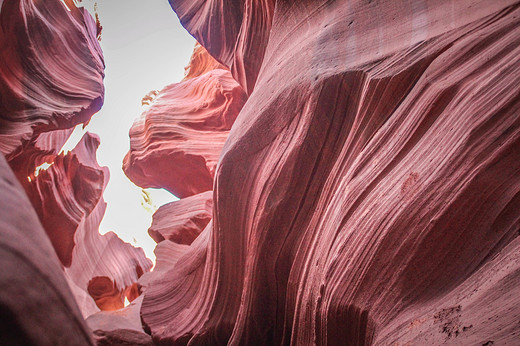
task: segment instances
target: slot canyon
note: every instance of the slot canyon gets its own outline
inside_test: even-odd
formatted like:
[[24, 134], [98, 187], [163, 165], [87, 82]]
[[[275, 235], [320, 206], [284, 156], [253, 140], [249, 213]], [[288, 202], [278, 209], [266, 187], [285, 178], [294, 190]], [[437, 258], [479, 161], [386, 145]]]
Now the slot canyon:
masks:
[[101, 138], [88, 130], [69, 152], [62, 149], [78, 125], [85, 127], [105, 103], [105, 60], [100, 44], [103, 22], [76, 0], [0, 0], [0, 345], [520, 345], [520, 2], [516, 0], [173, 0], [162, 0], [196, 42], [183, 79], [142, 96], [143, 112], [128, 131], [129, 151], [120, 160], [125, 175], [140, 188], [163, 189], [180, 198], [159, 206], [146, 233], [156, 242], [154, 264], [142, 248], [121, 239], [115, 232], [99, 232], [107, 205], [103, 196], [112, 173], [96, 160]]

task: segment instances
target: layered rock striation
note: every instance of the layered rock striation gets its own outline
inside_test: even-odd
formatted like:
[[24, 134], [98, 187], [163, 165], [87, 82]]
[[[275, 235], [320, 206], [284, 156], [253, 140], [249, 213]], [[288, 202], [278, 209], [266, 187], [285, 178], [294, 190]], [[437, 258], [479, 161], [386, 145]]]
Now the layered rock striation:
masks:
[[[13, 344], [91, 344], [95, 341], [81, 315], [87, 320], [98, 344], [290, 344], [297, 345], [328, 344], [514, 344], [520, 334], [520, 9], [519, 1], [449, 0], [397, 2], [387, 1], [169, 0], [184, 26], [205, 48], [197, 46], [184, 80], [148, 95], [142, 102], [149, 106], [130, 131], [131, 147], [123, 163], [126, 174], [141, 187], [163, 187], [182, 199], [159, 208], [149, 231], [157, 242], [155, 271], [142, 252], [121, 241], [114, 233], [99, 235], [98, 228], [106, 206], [101, 196], [108, 180], [108, 171], [96, 162], [97, 136], [87, 133], [72, 152], [60, 153], [75, 124], [87, 122], [103, 101], [103, 63], [94, 21], [71, 1], [0, 1], [0, 152], [0, 189], [5, 193], [0, 210], [0, 261], [4, 270], [0, 277], [0, 340]], [[122, 310], [124, 298], [134, 302]]]
[[189, 32], [219, 61], [228, 67], [250, 97], [238, 115], [222, 150], [214, 176], [213, 220], [163, 276], [147, 286], [141, 310], [142, 321], [156, 342], [178, 344], [366, 344], [513, 343], [520, 332], [518, 324], [513, 322], [520, 314], [517, 291], [520, 283], [520, 262], [516, 256], [520, 224], [520, 7], [517, 1], [414, 1], [410, 3], [345, 1], [243, 1], [239, 2], [170, 0], [171, 5]]
[[2, 268], [0, 275], [0, 338], [3, 345], [92, 345], [92, 337], [63, 275], [60, 264], [53, 247], [43, 228], [26, 194], [2, 155], [0, 155], [0, 190], [2, 194], [0, 213], [0, 264]]
[[[102, 198], [102, 194], [108, 182], [109, 174], [108, 168], [99, 166], [94, 155], [99, 144], [99, 138], [87, 133], [70, 154], [77, 154], [86, 164], [102, 173], [105, 178], [98, 191], [99, 192], [97, 202], [90, 213], [85, 217], [81, 219], [74, 236], [76, 245], [72, 254], [72, 263], [66, 270], [66, 274], [72, 283], [86, 292], [93, 298], [98, 308], [102, 310], [115, 310], [124, 307], [124, 299], [134, 300], [140, 293], [136, 283], [141, 275], [151, 269], [152, 263], [145, 255], [143, 250], [124, 242], [112, 231], [102, 236], [98, 230], [106, 208], [106, 204]], [[84, 189], [94, 184], [84, 177], [76, 177], [71, 181], [79, 181], [80, 190], [76, 194], [85, 199], [88, 195]], [[84, 314], [88, 315], [91, 310], [83, 310]]]
[[104, 64], [101, 49], [97, 40], [97, 30], [96, 23], [85, 9], [76, 7], [72, 0], [64, 1], [42, 1], [16, 0], [2, 2], [0, 14], [0, 96], [0, 151], [5, 155], [14, 155], [19, 147], [34, 138], [40, 133], [65, 128], [70, 128], [80, 123], [86, 123], [94, 113], [100, 109], [103, 102], [104, 90], [103, 82], [104, 72]]
[[159, 92], [150, 103], [149, 107], [133, 125], [130, 131], [130, 150], [124, 159], [123, 168], [127, 176], [136, 184], [144, 188], [164, 188], [180, 198], [191, 196], [206, 191], [212, 190], [214, 173], [221, 149], [232, 125], [245, 102], [246, 96], [243, 90], [233, 78], [228, 70], [222, 68], [204, 51], [196, 48], [192, 64], [187, 70], [186, 78], [182, 82], [169, 85]]

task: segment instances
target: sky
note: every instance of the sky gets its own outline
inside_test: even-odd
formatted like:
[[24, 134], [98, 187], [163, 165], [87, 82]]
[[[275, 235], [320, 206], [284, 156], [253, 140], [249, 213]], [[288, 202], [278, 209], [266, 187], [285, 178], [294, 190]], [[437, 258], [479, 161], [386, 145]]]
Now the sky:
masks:
[[[101, 143], [97, 153], [97, 158], [100, 165], [110, 167], [110, 179], [103, 197], [107, 203], [107, 210], [100, 226], [100, 233], [114, 231], [123, 240], [135, 246], [142, 247], [148, 257], [155, 261], [153, 250], [156, 244], [146, 232], [151, 224], [153, 210], [142, 206], [143, 198], [141, 189], [130, 182], [122, 170], [122, 161], [129, 149], [129, 130], [135, 119], [142, 113], [141, 98], [152, 90], [160, 90], [166, 85], [180, 81], [184, 74], [184, 67], [188, 64], [195, 41], [180, 24], [175, 12], [171, 8], [167, 0], [84, 0], [82, 4], [93, 14], [94, 3], [97, 2], [97, 10], [102, 27], [101, 44], [105, 61], [105, 98], [103, 107], [93, 118], [84, 131], [78, 127], [64, 149], [72, 149], [85, 131], [93, 132], [100, 136]], [[173, 195], [163, 189], [147, 189], [156, 207], [178, 199]]]

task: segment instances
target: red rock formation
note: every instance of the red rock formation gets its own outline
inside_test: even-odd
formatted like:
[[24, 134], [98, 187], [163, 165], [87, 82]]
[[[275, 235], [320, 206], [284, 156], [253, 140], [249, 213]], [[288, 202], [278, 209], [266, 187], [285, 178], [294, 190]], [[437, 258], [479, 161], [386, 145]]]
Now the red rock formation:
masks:
[[[181, 198], [212, 190], [214, 170], [222, 147], [230, 129], [246, 98], [242, 89], [233, 79], [227, 70], [215, 69], [200, 75], [166, 87], [156, 96], [150, 106], [134, 124], [130, 131], [130, 150], [124, 159], [123, 168], [127, 176], [136, 184], [142, 187], [164, 188]], [[204, 64], [203, 69], [207, 68], [206, 58], [199, 58], [193, 60]], [[202, 67], [189, 67], [195, 76]], [[196, 49], [196, 54], [201, 55]]]
[[52, 163], [72, 133], [74, 129], [70, 129], [58, 130], [42, 133], [33, 138], [22, 147], [18, 148], [16, 152], [9, 156], [9, 163], [22, 185], [27, 191], [31, 182], [35, 179], [35, 174], [39, 167], [46, 163]]
[[267, 45], [274, 11], [275, 0], [245, 0], [229, 2], [219, 0], [197, 1], [180, 0], [182, 1], [168, 0], [178, 15], [182, 24], [209, 52], [215, 58], [223, 64], [231, 69], [233, 76], [249, 95], [251, 93], [259, 73]]
[[182, 23], [219, 61], [230, 67], [250, 96], [232, 128], [215, 170], [214, 219], [164, 277], [147, 286], [141, 311], [143, 322], [156, 342], [180, 344], [317, 344], [462, 343], [514, 343], [518, 335], [520, 268], [518, 253], [520, 204], [520, 5], [515, 1], [421, 1], [403, 2], [319, 1], [243, 1], [239, 2], [170, 0]]
[[93, 330], [97, 345], [153, 345], [151, 337], [143, 331], [140, 319], [140, 309], [142, 301], [142, 296], [123, 309], [115, 311], [102, 311], [91, 316], [86, 319], [88, 326]]
[[[98, 229], [106, 208], [106, 204], [101, 196], [108, 181], [109, 172], [107, 168], [98, 166], [95, 156], [95, 152], [99, 144], [99, 139], [87, 133], [79, 144], [70, 154], [77, 154], [80, 159], [91, 167], [103, 172], [105, 177], [104, 183], [99, 190], [99, 199], [92, 212], [82, 219], [74, 236], [75, 243], [77, 244], [72, 253], [72, 264], [66, 271], [72, 282], [80, 288], [88, 292], [95, 301], [98, 307], [103, 310], [115, 310], [123, 307], [125, 296], [131, 300], [135, 299], [136, 294], [134, 285], [142, 274], [150, 270], [152, 266], [151, 261], [145, 257], [144, 251], [140, 248], [135, 248], [129, 244], [122, 241], [115, 233], [111, 232], [104, 235], [99, 234]], [[88, 180], [79, 178], [79, 185], [84, 187], [79, 195], [86, 199], [85, 187], [92, 186]]]
[[158, 243], [166, 239], [179, 244], [190, 245], [193, 241], [202, 231], [212, 218], [212, 190], [176, 201], [161, 206], [154, 214], [152, 224], [148, 231], [149, 235]]
[[79, 123], [89, 122], [90, 117], [102, 106], [104, 90], [103, 86], [104, 66], [101, 49], [96, 38], [96, 24], [92, 18], [84, 9], [75, 7], [72, 1], [67, 2], [68, 8], [59, 0], [44, 1], [15, 0], [1, 2], [0, 21], [0, 151], [5, 155], [11, 154], [25, 142], [37, 137], [39, 133], [62, 128], [70, 128]]
[[[74, 238], [75, 233], [82, 220], [90, 214], [101, 198], [106, 178], [108, 181], [108, 170], [103, 171], [99, 166], [83, 160], [88, 155], [94, 155], [100, 140], [87, 133], [80, 144], [71, 153], [58, 155], [54, 157], [46, 156], [51, 164], [49, 168], [26, 176], [25, 189], [62, 263], [66, 266], [70, 266], [72, 259], [72, 252], [75, 245]], [[89, 151], [81, 154], [77, 151]]]
[[146, 291], [147, 287], [155, 281], [160, 280], [167, 276], [167, 274], [175, 265], [179, 260], [190, 248], [190, 246], [176, 243], [166, 240], [159, 243], [154, 250], [154, 253], [156, 257], [156, 263], [152, 271], [144, 274], [139, 280], [138, 283], [144, 293]]
[[[97, 306], [102, 310], [113, 310], [123, 308], [125, 296], [131, 301], [136, 298], [134, 285], [142, 274], [150, 270], [152, 266], [151, 261], [145, 257], [144, 251], [140, 248], [135, 248], [129, 244], [123, 242], [113, 231], [101, 236], [97, 231], [106, 207], [106, 203], [102, 200], [93, 212], [82, 224], [76, 235], [76, 241], [78, 245], [74, 248], [72, 267], [65, 269], [70, 281], [85, 291], [89, 291], [90, 295], [95, 301]], [[80, 306], [86, 318], [91, 312], [88, 306]]]
[[55, 252], [39, 221], [37, 216], [22, 188], [4, 159], [0, 154], [0, 190], [2, 194], [0, 201], [0, 263], [1, 269], [0, 280], [0, 338], [2, 345], [91, 345], [92, 341], [87, 327], [79, 311], [65, 279]]
[[[113, 310], [123, 308], [125, 296], [131, 301], [140, 295], [136, 283], [140, 276], [151, 268], [152, 264], [145, 256], [143, 251], [125, 243], [112, 232], [101, 236], [98, 231], [106, 206], [101, 196], [109, 179], [108, 168], [99, 166], [96, 159], [96, 151], [99, 145], [99, 138], [87, 132], [74, 149], [66, 154], [56, 155], [63, 143], [64, 131], [53, 131], [39, 136], [37, 141], [26, 147], [11, 163], [18, 171], [19, 179], [24, 185], [27, 193], [63, 265], [70, 268], [66, 270], [69, 283], [84, 316], [94, 313], [98, 308], [102, 310]], [[27, 180], [27, 161], [32, 158], [37, 162], [44, 160], [52, 163], [48, 169], [40, 171], [38, 175], [31, 172]], [[89, 300], [94, 299], [97, 309]], [[28, 165], [30, 170], [34, 170], [34, 165]], [[56, 149], [52, 147], [60, 144]]]

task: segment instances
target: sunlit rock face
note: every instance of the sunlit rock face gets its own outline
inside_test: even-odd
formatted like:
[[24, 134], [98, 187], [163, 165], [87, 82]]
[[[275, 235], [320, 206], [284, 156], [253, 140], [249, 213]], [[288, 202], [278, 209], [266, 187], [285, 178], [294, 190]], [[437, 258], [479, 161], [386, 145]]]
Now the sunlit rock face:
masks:
[[[82, 223], [76, 235], [77, 245], [74, 250], [72, 265], [65, 270], [70, 282], [88, 293], [94, 300], [98, 308], [102, 310], [115, 310], [123, 307], [125, 298], [131, 301], [139, 295], [140, 291], [136, 284], [140, 276], [151, 269], [153, 263], [145, 255], [141, 248], [135, 248], [131, 244], [123, 242], [113, 231], [101, 236], [97, 230], [106, 209], [106, 204], [102, 199], [92, 213]], [[87, 301], [86, 304], [80, 304], [85, 317], [92, 313], [91, 305]]]
[[237, 118], [220, 155], [214, 178], [213, 220], [171, 266], [161, 280], [152, 281], [145, 290], [141, 313], [143, 323], [156, 342], [180, 344], [351, 344], [514, 344], [520, 332], [520, 262], [519, 255], [520, 185], [520, 8], [516, 1], [334, 1], [205, 1], [169, 0], [184, 26], [222, 63], [228, 67], [250, 96]]
[[[87, 132], [73, 150], [67, 153], [57, 154], [63, 144], [63, 137], [71, 131], [61, 130], [41, 134], [35, 142], [28, 146], [11, 162], [11, 166], [15, 169], [62, 264], [65, 268], [66, 276], [83, 315], [87, 316], [99, 310], [115, 310], [123, 307], [125, 297], [131, 301], [141, 293], [136, 283], [141, 275], [152, 267], [151, 261], [145, 257], [144, 251], [124, 242], [113, 232], [103, 235], [99, 234], [98, 229], [106, 208], [102, 195], [109, 178], [108, 168], [99, 166], [96, 159], [96, 151], [99, 145], [99, 137]], [[35, 170], [34, 165], [40, 162], [47, 163]]]
[[[85, 167], [84, 172], [78, 168], [71, 170], [57, 173], [61, 178], [46, 184], [53, 187], [54, 194], [39, 196], [44, 205], [62, 196], [67, 203], [58, 204], [53, 208], [40, 208], [45, 212], [50, 209], [52, 214], [63, 219], [70, 214], [69, 209], [87, 204], [90, 211], [81, 215], [76, 224], [60, 223], [60, 228], [54, 227], [48, 233], [52, 231], [60, 236], [72, 234], [73, 246], [69, 254], [71, 261], [64, 264], [69, 284], [74, 288], [78, 288], [89, 295], [100, 310], [115, 310], [123, 307], [125, 297], [131, 301], [139, 295], [139, 290], [136, 286], [136, 282], [143, 273], [149, 271], [152, 266], [151, 261], [145, 257], [144, 251], [140, 248], [135, 248], [130, 244], [124, 242], [113, 232], [102, 235], [98, 232], [106, 207], [102, 194], [108, 182], [109, 174], [108, 168], [99, 166], [96, 159], [96, 151], [99, 145], [98, 137], [87, 132], [75, 148], [64, 156], [65, 159], [70, 157], [74, 158], [81, 164], [77, 167]], [[88, 299], [86, 303], [82, 293], [78, 295], [78, 303], [84, 315], [87, 316], [96, 310]], [[54, 168], [59, 169], [59, 155], [47, 171]], [[47, 177], [42, 171], [34, 180], [36, 182]], [[65, 241], [57, 241], [57, 250]], [[48, 224], [42, 221], [44, 227]]]
[[212, 190], [215, 168], [222, 148], [232, 125], [245, 102], [246, 96], [243, 90], [233, 78], [228, 70], [220, 68], [207, 53], [196, 49], [193, 62], [200, 65], [191, 65], [187, 70], [187, 76], [182, 82], [169, 85], [159, 92], [153, 99], [148, 108], [133, 125], [130, 131], [130, 150], [124, 159], [123, 168], [127, 176], [136, 184], [142, 187], [164, 188], [181, 198]]
[[104, 89], [103, 85], [104, 65], [102, 54], [97, 38], [96, 23], [84, 8], [77, 8], [71, 0], [66, 1], [68, 8], [59, 0], [44, 1], [15, 0], [1, 2], [0, 21], [0, 152], [7, 156], [13, 155], [20, 146], [35, 137], [40, 133], [63, 128], [71, 128], [77, 124], [87, 122], [94, 113], [99, 110], [103, 102]]
[[197, 42], [194, 48], [189, 64], [185, 68], [185, 76], [183, 80], [186, 80], [197, 77], [205, 73], [215, 69], [228, 69], [216, 60], [208, 53], [206, 49]]
[[[249, 95], [252, 91], [261, 68], [269, 37], [276, 0], [247, 0], [233, 1], [211, 0], [205, 1], [169, 0], [172, 7], [178, 15], [182, 24], [209, 52], [212, 56], [231, 70], [234, 77]], [[313, 7], [304, 4], [301, 9]]]
[[[47, 169], [41, 168], [26, 175], [25, 181], [21, 180], [26, 188], [27, 193], [62, 263], [67, 267], [71, 265], [73, 249], [75, 245], [74, 237], [79, 225], [93, 210], [101, 198], [105, 183], [105, 179], [108, 180], [108, 169], [104, 169], [84, 159], [92, 154], [95, 161], [95, 151], [99, 142], [97, 138], [87, 133], [80, 144], [70, 153], [53, 156], [49, 155], [44, 155], [48, 160]], [[23, 159], [28, 159], [35, 152], [31, 150], [29, 155], [23, 155]]]

